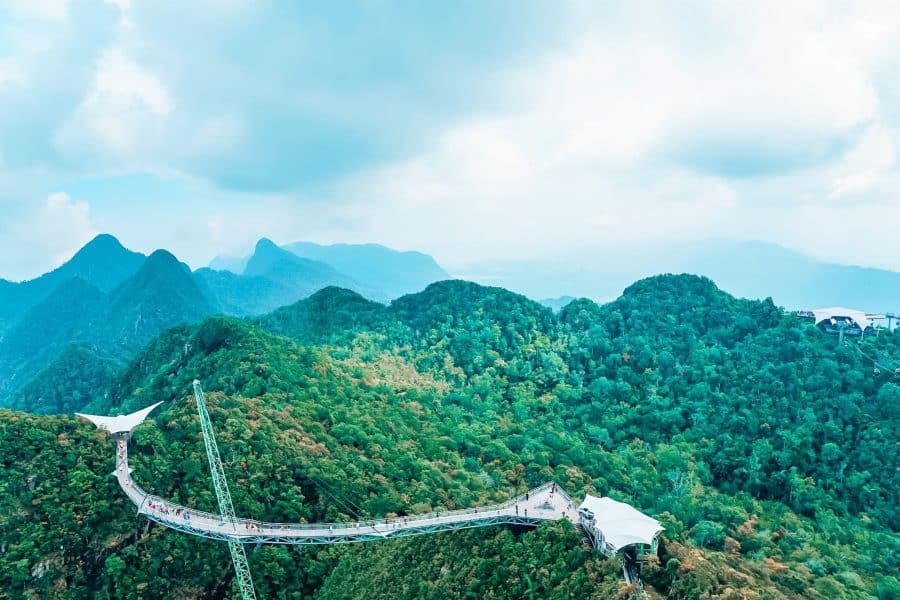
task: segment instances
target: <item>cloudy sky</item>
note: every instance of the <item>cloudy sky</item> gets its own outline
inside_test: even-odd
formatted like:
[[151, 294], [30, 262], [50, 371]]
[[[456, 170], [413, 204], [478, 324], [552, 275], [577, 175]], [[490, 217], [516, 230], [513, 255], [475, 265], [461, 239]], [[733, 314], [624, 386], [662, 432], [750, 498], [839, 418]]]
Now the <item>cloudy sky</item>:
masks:
[[429, 252], [450, 267], [479, 259], [527, 259], [552, 256], [595, 257], [601, 248], [716, 237], [769, 240], [824, 259], [900, 270], [900, 179], [896, 157], [900, 130], [900, 13], [892, 2], [522, 2], [326, 2], [9, 0], [0, 7], [0, 278], [25, 279], [56, 265], [97, 232], [111, 232], [137, 251], [166, 247], [196, 268], [220, 253], [241, 253], [263, 234], [277, 241], [372, 242]]

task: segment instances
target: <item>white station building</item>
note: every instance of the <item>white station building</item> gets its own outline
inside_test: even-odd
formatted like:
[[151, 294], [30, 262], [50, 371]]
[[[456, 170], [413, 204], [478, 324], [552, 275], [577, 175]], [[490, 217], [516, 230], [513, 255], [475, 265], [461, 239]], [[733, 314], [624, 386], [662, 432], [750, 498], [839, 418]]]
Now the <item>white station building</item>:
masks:
[[635, 546], [636, 555], [644, 555], [648, 549], [650, 553], [656, 554], [658, 535], [665, 529], [658, 521], [642, 513], [628, 504], [605, 497], [600, 498], [588, 495], [578, 509], [583, 529], [592, 537], [594, 546], [608, 555], [612, 555], [630, 546]]
[[844, 323], [856, 329], [860, 332], [865, 332], [870, 328], [874, 328], [877, 321], [885, 318], [884, 315], [869, 313], [859, 310], [842, 307], [830, 307], [811, 310], [815, 324], [823, 327], [829, 331], [839, 326], [839, 324]]

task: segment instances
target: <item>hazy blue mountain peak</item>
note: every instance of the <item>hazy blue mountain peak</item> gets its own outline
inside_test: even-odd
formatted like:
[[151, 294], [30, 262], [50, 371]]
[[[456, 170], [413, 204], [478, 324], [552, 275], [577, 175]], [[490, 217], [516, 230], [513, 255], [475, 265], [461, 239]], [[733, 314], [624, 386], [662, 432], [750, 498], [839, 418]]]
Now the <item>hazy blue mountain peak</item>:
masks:
[[451, 279], [450, 275], [429, 255], [415, 251], [399, 251], [376, 243], [355, 244], [339, 243], [328, 245], [322, 245], [310, 242], [301, 241], [285, 245], [285, 249], [301, 257], [325, 262], [371, 290], [377, 290], [375, 300], [389, 300], [407, 294], [423, 290], [426, 286], [437, 281]]
[[53, 288], [63, 281], [75, 277], [81, 277], [101, 289], [110, 290], [136, 272], [144, 261], [145, 255], [126, 249], [117, 238], [109, 234], [99, 234], [75, 253], [71, 259], [52, 271], [26, 283], [39, 287]]
[[273, 242], [267, 238], [262, 238], [257, 243], [254, 252], [247, 263], [243, 272], [244, 275], [251, 276], [264, 275], [269, 272], [279, 263], [290, 264], [299, 264], [303, 262], [301, 258], [290, 252], [278, 246]]

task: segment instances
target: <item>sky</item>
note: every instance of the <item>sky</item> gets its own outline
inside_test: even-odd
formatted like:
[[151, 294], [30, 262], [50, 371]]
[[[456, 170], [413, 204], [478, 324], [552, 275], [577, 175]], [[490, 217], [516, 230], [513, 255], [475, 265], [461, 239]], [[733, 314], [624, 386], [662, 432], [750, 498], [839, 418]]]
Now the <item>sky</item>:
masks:
[[485, 260], [600, 261], [606, 252], [713, 237], [770, 241], [830, 261], [900, 270], [900, 172], [897, 161], [900, 126], [900, 13], [891, 2], [648, 2], [584, 1], [332, 2], [9, 0], [0, 5], [0, 277], [21, 281], [58, 265], [97, 233], [111, 232], [130, 248], [145, 252], [164, 246], [196, 268], [220, 254], [244, 254], [263, 235], [279, 242], [371, 242], [428, 252], [449, 268]]

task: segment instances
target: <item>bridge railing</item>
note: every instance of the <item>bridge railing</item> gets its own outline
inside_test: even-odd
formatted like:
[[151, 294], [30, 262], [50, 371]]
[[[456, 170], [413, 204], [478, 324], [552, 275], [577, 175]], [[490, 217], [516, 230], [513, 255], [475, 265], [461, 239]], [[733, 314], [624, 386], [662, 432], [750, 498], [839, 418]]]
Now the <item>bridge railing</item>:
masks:
[[[492, 513], [508, 510], [532, 495], [545, 491], [552, 486], [554, 482], [548, 482], [502, 503], [483, 507], [444, 511], [433, 511], [427, 514], [346, 522], [320, 523], [282, 523], [258, 521], [252, 519], [240, 518], [226, 522], [236, 529], [241, 528], [247, 531], [254, 529], [265, 529], [307, 531], [330, 531], [355, 530], [392, 524], [400, 524], [407, 526], [428, 522], [444, 522], [456, 520], [460, 517], [479, 515], [490, 518]], [[144, 491], [131, 478], [127, 477], [132, 489], [141, 499], [138, 509], [140, 513], [151, 514], [156, 518], [181, 522], [180, 516], [187, 514], [190, 518], [183, 521], [206, 521], [213, 524], [222, 525], [226, 523], [221, 515], [183, 506]], [[571, 503], [570, 498], [557, 487], [557, 492]]]
[[548, 482], [502, 503], [481, 507], [444, 511], [433, 511], [429, 513], [399, 517], [391, 517], [350, 522], [317, 523], [309, 524], [263, 522], [241, 518], [240, 522], [245, 522], [263, 529], [289, 529], [318, 531], [322, 530], [331, 531], [365, 528], [394, 523], [401, 523], [406, 525], [431, 521], [449, 521], [461, 516], [482, 515], [489, 519], [492, 512], [503, 511], [514, 507], [517, 503], [525, 501], [526, 497], [539, 493], [551, 487], [554, 482]]
[[270, 523], [244, 519], [240, 520], [267, 529], [287, 529], [320, 530], [357, 529], [361, 527], [372, 527], [389, 523], [396, 523], [401, 522], [405, 524], [439, 520], [451, 520], [455, 517], [475, 515], [483, 515], [488, 519], [494, 513], [512, 508], [519, 502], [524, 502], [526, 498], [550, 488], [554, 482], [547, 482], [535, 488], [499, 504], [495, 504], [473, 508], [465, 508], [456, 510], [436, 511], [419, 515], [409, 515], [401, 517], [386, 517], [379, 519], [370, 519], [363, 521], [342, 522], [334, 523]]

